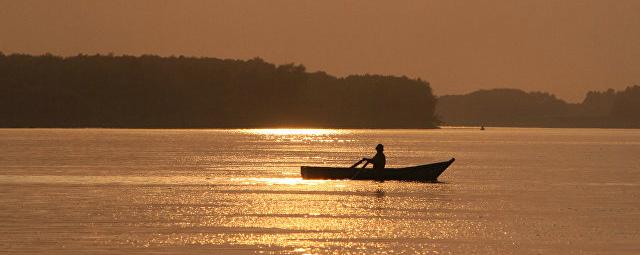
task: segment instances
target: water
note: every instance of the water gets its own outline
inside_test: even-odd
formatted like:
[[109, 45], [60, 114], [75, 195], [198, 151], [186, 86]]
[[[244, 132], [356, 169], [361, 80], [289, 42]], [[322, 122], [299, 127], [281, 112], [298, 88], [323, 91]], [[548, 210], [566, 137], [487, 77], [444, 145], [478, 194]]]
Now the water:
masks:
[[[122, 253], [203, 254], [372, 254], [416, 253], [421, 254], [515, 253], [519, 254], [580, 253], [639, 254], [640, 248], [640, 130], [490, 128], [486, 130], [446, 128], [439, 130], [121, 130], [97, 129], [0, 129], [0, 254], [105, 254]], [[299, 178], [299, 166], [304, 165], [348, 166], [364, 156], [372, 156], [377, 143], [385, 143], [388, 167], [401, 167], [457, 158], [456, 162], [440, 177], [440, 183], [348, 181], [306, 181]]]

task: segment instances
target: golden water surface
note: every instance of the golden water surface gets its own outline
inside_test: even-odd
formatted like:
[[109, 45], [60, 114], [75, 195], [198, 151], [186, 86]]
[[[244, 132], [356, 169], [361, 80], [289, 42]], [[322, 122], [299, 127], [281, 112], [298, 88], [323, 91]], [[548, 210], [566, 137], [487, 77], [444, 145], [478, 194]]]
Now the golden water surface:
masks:
[[[639, 254], [640, 248], [640, 132], [634, 130], [490, 128], [484, 131], [460, 128], [447, 128], [438, 130], [338, 130], [314, 129], [183, 130], [55, 129], [0, 129], [0, 254], [119, 254], [142, 253], [183, 254], [360, 254], [561, 253], [598, 253]], [[447, 160], [456, 156], [456, 161], [440, 178], [440, 183], [301, 180], [300, 165], [348, 166], [364, 156], [372, 156], [377, 143], [384, 143], [389, 167], [399, 167]]]

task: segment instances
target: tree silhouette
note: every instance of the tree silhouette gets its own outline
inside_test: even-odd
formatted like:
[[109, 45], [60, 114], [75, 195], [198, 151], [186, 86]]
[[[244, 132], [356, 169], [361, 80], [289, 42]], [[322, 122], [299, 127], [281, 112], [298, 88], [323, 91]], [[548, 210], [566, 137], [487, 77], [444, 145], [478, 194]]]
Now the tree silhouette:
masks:
[[589, 91], [581, 104], [571, 104], [561, 100], [550, 94], [539, 92], [526, 92], [514, 89], [503, 89], [481, 90], [464, 95], [453, 95], [443, 96], [438, 99], [437, 113], [446, 125], [497, 126], [526, 126], [549, 127], [609, 127], [636, 128], [640, 127], [640, 86], [636, 85], [617, 92], [612, 89], [604, 91]]
[[424, 128], [434, 127], [435, 100], [428, 82], [404, 77], [361, 75], [338, 78], [322, 72], [308, 73], [304, 66], [295, 64], [275, 65], [258, 58], [247, 60], [236, 60], [208, 58], [142, 56], [82, 55], [64, 58], [51, 55], [35, 56], [17, 54], [5, 55], [0, 53], [0, 127], [136, 127], [178, 128], [287, 127]]

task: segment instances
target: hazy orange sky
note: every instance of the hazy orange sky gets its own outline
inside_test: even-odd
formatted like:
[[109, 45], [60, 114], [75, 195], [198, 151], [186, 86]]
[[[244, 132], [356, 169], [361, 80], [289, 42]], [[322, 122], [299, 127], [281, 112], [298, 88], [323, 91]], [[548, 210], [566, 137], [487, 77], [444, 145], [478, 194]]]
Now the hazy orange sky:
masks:
[[551, 92], [569, 101], [580, 101], [587, 90], [602, 90], [610, 87], [620, 89], [640, 82], [640, 0], [499, 0], [345, 1], [264, 0], [260, 1], [134, 0], [0, 0], [0, 52], [11, 53], [74, 55], [81, 53], [93, 53], [178, 55], [246, 59], [258, 56], [275, 63], [303, 63], [309, 71], [322, 70], [335, 75], [370, 73], [404, 75], [429, 81], [437, 95], [468, 92], [482, 88], [510, 87]]

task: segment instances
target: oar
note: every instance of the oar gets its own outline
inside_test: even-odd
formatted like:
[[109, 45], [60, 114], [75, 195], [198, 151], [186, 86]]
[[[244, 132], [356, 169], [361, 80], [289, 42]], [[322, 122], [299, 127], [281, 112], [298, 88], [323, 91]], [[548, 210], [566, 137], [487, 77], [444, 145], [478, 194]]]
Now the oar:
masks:
[[[363, 170], [359, 169], [358, 169], [350, 179], [353, 179], [359, 175], [359, 173]], [[360, 164], [367, 159], [362, 159], [352, 166], [349, 168], [354, 168]], [[368, 161], [362, 168], [366, 167], [369, 163]]]
[[364, 161], [366, 160], [363, 159], [359, 161], [350, 167], [350, 168], [354, 168], [360, 164]]

